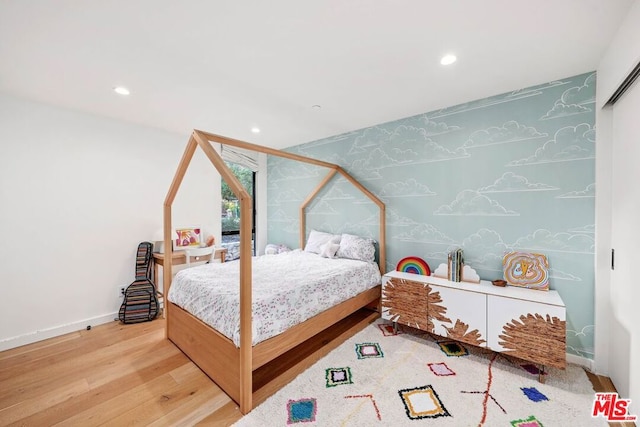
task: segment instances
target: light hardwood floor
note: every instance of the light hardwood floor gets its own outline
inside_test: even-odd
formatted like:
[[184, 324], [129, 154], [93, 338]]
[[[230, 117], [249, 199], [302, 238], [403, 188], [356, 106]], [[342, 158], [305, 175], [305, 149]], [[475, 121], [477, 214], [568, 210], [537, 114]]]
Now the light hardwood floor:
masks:
[[[114, 322], [6, 351], [0, 353], [0, 426], [98, 426], [148, 425], [153, 426], [226, 426], [232, 424], [242, 416], [237, 407], [222, 391], [170, 342], [164, 338], [164, 318], [132, 326]], [[258, 371], [256, 381], [257, 387], [280, 387], [356, 332], [375, 319], [376, 314], [366, 310], [362, 310], [320, 335], [307, 345], [298, 347], [287, 357], [280, 358], [267, 368], [280, 374], [273, 382], [266, 384]], [[589, 374], [597, 391], [615, 391], [609, 379]], [[634, 423], [620, 424], [610, 426], [631, 427]]]
[[[125, 425], [164, 426], [229, 426], [242, 416], [236, 404], [164, 336], [165, 320], [160, 318], [151, 322], [129, 325], [114, 322], [6, 351], [0, 353], [0, 426], [121, 426]], [[367, 310], [360, 310], [342, 322], [319, 334], [310, 341], [255, 372], [254, 388], [273, 388], [281, 387], [345, 340], [376, 319], [377, 313]], [[278, 374], [275, 380], [267, 381], [267, 371]]]

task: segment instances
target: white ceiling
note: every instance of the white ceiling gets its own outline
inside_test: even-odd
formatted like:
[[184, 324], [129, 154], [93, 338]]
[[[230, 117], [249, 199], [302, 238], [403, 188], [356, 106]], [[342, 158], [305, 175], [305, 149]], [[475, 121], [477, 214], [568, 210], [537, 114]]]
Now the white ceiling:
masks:
[[[0, 92], [186, 134], [195, 128], [278, 148], [294, 145], [594, 70], [633, 0], [227, 0], [0, 0]], [[453, 51], [460, 60], [448, 68], [438, 64], [441, 55]], [[131, 96], [121, 97], [111, 90], [119, 84], [130, 88]], [[249, 130], [258, 125], [262, 131], [257, 136]]]

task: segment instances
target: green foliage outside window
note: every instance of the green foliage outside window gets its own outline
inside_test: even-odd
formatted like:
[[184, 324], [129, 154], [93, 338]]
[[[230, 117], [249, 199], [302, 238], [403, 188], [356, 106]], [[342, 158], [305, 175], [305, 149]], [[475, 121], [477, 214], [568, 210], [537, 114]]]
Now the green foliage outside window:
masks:
[[[232, 163], [227, 163], [227, 164], [231, 170], [238, 179], [250, 196], [253, 197], [252, 190], [253, 192], [253, 172], [249, 169], [237, 165]], [[223, 202], [229, 202], [227, 201], [237, 200], [237, 198], [233, 192], [224, 180], [222, 180], [222, 198]]]
[[221, 221], [221, 229], [223, 232], [230, 231], [238, 231], [240, 226], [240, 221], [239, 217], [224, 217]]
[[[238, 231], [240, 227], [240, 207], [236, 196], [223, 178], [221, 185], [222, 205], [222, 213], [221, 228], [223, 232], [228, 231]], [[231, 163], [227, 163], [230, 169], [239, 180], [241, 184], [251, 197], [253, 197], [253, 171], [238, 165]]]

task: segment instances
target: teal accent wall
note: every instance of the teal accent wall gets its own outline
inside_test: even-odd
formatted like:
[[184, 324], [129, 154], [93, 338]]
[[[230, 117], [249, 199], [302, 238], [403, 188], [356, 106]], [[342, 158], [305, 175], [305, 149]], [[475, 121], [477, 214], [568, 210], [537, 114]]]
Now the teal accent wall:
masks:
[[[550, 287], [559, 291], [567, 307], [567, 345], [569, 353], [593, 359], [594, 297], [595, 154], [595, 73], [588, 73], [427, 113], [292, 147], [289, 151], [340, 165], [385, 202], [387, 207], [387, 271], [395, 269], [396, 263], [405, 256], [419, 256], [427, 261], [432, 270], [445, 261], [447, 252], [456, 247], [463, 247], [467, 264], [488, 280], [502, 277], [502, 257], [505, 252], [516, 250], [543, 253], [550, 259]], [[299, 206], [327, 173], [325, 169], [270, 156], [268, 160], [268, 241], [299, 248]], [[307, 233], [311, 228], [336, 233], [346, 232], [378, 238], [378, 209], [345, 179], [335, 177], [307, 209]]]

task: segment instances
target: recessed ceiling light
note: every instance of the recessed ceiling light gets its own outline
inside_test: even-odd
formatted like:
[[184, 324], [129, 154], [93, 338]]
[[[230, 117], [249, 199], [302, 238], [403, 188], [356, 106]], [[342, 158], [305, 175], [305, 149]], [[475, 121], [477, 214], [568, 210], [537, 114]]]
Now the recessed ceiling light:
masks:
[[256, 134], [259, 133], [260, 133], [260, 129], [256, 126], [254, 126], [251, 128], [251, 132]]
[[129, 95], [130, 93], [130, 92], [127, 88], [120, 86], [116, 87], [114, 87], [113, 90], [117, 93], [121, 95]]
[[451, 54], [447, 54], [441, 58], [440, 63], [443, 65], [449, 65], [455, 62], [456, 62], [457, 59], [455, 55]]

